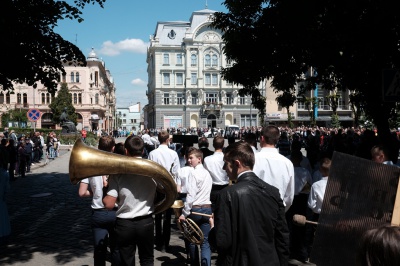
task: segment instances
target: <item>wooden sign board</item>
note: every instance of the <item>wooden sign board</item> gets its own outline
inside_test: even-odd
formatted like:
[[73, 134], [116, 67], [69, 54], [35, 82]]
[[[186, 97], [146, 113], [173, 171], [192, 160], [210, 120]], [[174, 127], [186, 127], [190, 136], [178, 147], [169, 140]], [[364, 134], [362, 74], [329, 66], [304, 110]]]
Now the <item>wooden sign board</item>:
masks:
[[360, 158], [341, 153], [335, 152], [333, 156], [326, 190], [313, 245], [310, 261], [319, 266], [335, 266], [339, 265], [344, 266], [354, 266], [356, 254], [360, 243], [360, 239], [362, 235], [366, 230], [384, 225], [398, 222], [400, 217], [395, 217], [392, 222], [392, 216], [395, 204], [400, 170], [397, 166], [384, 165]]

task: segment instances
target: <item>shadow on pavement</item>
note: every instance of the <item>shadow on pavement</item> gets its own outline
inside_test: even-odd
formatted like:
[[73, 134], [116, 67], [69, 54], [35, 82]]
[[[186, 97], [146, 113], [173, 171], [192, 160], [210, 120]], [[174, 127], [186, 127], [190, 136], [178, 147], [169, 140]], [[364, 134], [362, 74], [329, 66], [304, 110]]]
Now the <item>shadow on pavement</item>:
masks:
[[30, 174], [23, 178], [19, 178], [11, 183], [11, 191], [7, 194], [6, 198], [11, 224], [12, 232], [8, 242], [8, 247], [4, 250], [0, 250], [0, 264], [8, 264], [29, 263], [34, 257], [34, 253], [44, 254], [53, 255], [54, 261], [58, 264], [64, 264], [75, 260], [80, 257], [92, 256], [92, 236], [90, 226], [90, 199], [81, 199], [78, 195], [78, 186], [73, 186], [70, 182], [67, 174], [53, 173], [46, 173], [44, 174]]

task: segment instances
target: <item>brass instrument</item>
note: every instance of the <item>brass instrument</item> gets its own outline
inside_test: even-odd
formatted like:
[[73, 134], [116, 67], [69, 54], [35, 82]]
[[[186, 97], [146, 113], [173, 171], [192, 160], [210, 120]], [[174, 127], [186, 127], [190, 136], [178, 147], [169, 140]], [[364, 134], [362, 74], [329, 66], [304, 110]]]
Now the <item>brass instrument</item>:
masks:
[[182, 200], [175, 200], [174, 204], [171, 207], [174, 211], [175, 216], [178, 221], [177, 222], [178, 227], [182, 233], [185, 238], [192, 243], [198, 245], [202, 244], [204, 240], [204, 236], [203, 233], [196, 223], [191, 219], [190, 218], [186, 218], [184, 222], [179, 221], [179, 216], [181, 215], [184, 204]]
[[162, 199], [154, 203], [155, 213], [160, 213], [170, 208], [177, 196], [176, 185], [171, 175], [164, 167], [157, 163], [150, 160], [130, 157], [113, 153], [102, 151], [85, 145], [81, 139], [78, 139], [75, 143], [71, 152], [69, 164], [69, 174], [71, 183], [75, 185], [82, 179], [94, 176], [120, 174], [135, 174], [151, 178], [157, 183], [157, 191], [159, 191], [165, 195]]

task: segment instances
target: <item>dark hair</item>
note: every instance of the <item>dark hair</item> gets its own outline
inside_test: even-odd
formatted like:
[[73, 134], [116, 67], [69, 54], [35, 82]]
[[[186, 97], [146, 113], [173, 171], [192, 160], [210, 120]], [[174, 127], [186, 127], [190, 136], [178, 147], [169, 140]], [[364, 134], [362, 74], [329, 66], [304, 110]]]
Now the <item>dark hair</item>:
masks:
[[144, 142], [141, 137], [135, 136], [129, 136], [126, 140], [124, 144], [125, 149], [126, 149], [130, 156], [142, 156], [142, 155], [144, 148]]
[[265, 143], [271, 145], [276, 145], [280, 137], [280, 132], [277, 126], [267, 126], [262, 129], [262, 133], [261, 131]]
[[124, 143], [120, 142], [120, 143], [115, 144], [114, 151], [114, 153], [122, 155], [125, 155], [125, 152]]
[[113, 137], [108, 135], [100, 138], [99, 141], [98, 149], [104, 151], [111, 152], [115, 145], [115, 141]]
[[207, 138], [205, 137], [200, 137], [198, 141], [198, 147], [200, 148], [205, 147], [209, 147], [209, 142]]
[[395, 266], [400, 265], [400, 227], [396, 226], [385, 225], [380, 227], [368, 230], [363, 234], [360, 246], [358, 250], [357, 257], [357, 265], [362, 266]]
[[218, 136], [214, 138], [213, 141], [213, 146], [216, 150], [218, 149], [222, 149], [224, 147], [224, 143], [225, 141], [223, 137]]
[[170, 134], [167, 132], [169, 131], [163, 130], [162, 131], [158, 133], [158, 139], [161, 144], [164, 143], [166, 143], [169, 138], [170, 138]]
[[249, 144], [255, 147], [257, 147], [257, 141], [256, 134], [252, 133], [247, 133], [244, 138], [244, 141]]
[[255, 162], [255, 158], [254, 153], [251, 147], [248, 143], [239, 141], [231, 144], [227, 147], [225, 148], [224, 155], [224, 161], [232, 162], [236, 160], [239, 160], [242, 164], [242, 165], [251, 168], [249, 169], [253, 169]]

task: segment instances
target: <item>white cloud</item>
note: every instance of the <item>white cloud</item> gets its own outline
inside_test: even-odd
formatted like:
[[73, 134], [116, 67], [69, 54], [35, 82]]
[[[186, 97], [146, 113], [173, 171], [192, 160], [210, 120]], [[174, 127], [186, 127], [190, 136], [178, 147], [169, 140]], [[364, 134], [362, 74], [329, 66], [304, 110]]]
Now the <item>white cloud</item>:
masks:
[[143, 40], [139, 39], [127, 39], [114, 43], [111, 41], [105, 41], [102, 46], [102, 47], [99, 52], [102, 54], [109, 56], [114, 56], [118, 55], [123, 52], [130, 52], [135, 53], [146, 54], [149, 43], [145, 43]]
[[133, 80], [132, 79], [131, 84], [139, 86], [145, 86], [147, 83], [141, 79], [139, 78], [137, 78]]

